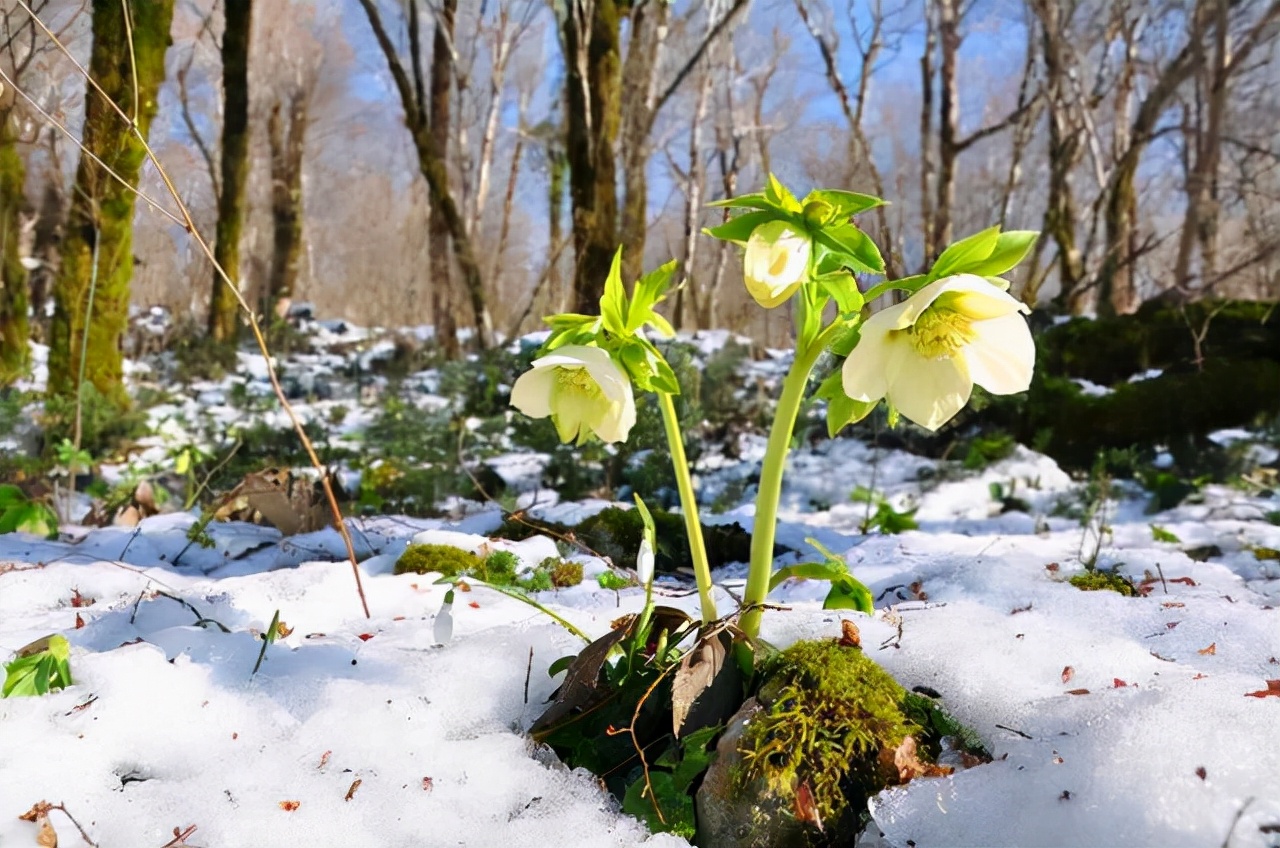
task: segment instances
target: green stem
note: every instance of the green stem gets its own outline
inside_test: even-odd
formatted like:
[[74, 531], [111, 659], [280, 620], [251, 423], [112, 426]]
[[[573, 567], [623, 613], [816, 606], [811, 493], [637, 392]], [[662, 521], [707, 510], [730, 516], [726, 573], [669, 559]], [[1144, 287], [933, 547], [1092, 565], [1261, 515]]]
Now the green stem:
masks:
[[751, 548], [751, 559], [743, 600], [744, 613], [740, 625], [746, 637], [754, 639], [758, 634], [763, 603], [768, 595], [773, 563], [777, 512], [780, 500], [781, 484], [794, 427], [812, 369], [826, 346], [830, 332], [830, 327], [809, 344], [797, 349], [796, 356], [783, 384], [765, 453], [757, 497]]
[[701, 605], [701, 615], [704, 623], [715, 621], [718, 617], [712, 594], [711, 572], [704, 543], [696, 498], [694, 493], [677, 416], [672, 396], [664, 392], [657, 392], [681, 502]]

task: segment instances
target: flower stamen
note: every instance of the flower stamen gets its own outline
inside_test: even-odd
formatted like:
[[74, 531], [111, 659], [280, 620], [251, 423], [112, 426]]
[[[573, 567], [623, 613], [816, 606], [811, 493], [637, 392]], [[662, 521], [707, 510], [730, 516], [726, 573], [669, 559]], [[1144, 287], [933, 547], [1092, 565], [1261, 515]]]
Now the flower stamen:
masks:
[[922, 357], [935, 360], [952, 358], [963, 348], [973, 342], [979, 336], [974, 330], [968, 317], [951, 309], [934, 307], [926, 310], [913, 325], [905, 330], [915, 351]]

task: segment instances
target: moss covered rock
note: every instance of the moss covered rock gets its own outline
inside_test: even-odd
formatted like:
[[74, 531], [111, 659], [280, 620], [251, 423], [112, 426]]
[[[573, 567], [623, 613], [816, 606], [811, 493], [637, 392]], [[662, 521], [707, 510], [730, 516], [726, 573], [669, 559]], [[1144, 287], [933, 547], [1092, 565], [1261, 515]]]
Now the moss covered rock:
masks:
[[473, 553], [449, 545], [429, 544], [415, 544], [408, 547], [396, 562], [393, 573], [398, 575], [408, 573], [424, 574], [435, 572], [447, 577], [471, 575], [478, 576], [485, 562]]

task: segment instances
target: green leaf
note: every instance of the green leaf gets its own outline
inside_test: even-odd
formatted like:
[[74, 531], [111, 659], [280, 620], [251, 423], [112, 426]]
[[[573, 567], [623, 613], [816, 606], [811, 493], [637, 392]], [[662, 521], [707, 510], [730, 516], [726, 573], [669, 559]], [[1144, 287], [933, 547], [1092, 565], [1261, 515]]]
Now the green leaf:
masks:
[[883, 273], [885, 269], [883, 259], [874, 242], [854, 225], [845, 223], [838, 226], [825, 228], [815, 233], [815, 240], [828, 249], [842, 256], [846, 265], [856, 271], [871, 273]]
[[801, 212], [803, 207], [795, 197], [771, 172], [767, 179], [765, 194], [766, 199], [772, 202], [778, 207], [786, 211], [796, 213]]
[[715, 227], [703, 229], [704, 233], [714, 238], [745, 244], [754, 230], [759, 226], [782, 217], [775, 210], [751, 212], [736, 216], [724, 223]]
[[[641, 820], [654, 832], [669, 832], [691, 838], [695, 832], [693, 798], [684, 790], [676, 786], [673, 776], [669, 772], [651, 770], [648, 775], [648, 787], [643, 773], [628, 787], [623, 800], [623, 811]], [[655, 799], [662, 812], [661, 818], [654, 807]], [[648, 796], [647, 788], [652, 791], [654, 798]]]
[[574, 329], [595, 323], [600, 317], [571, 313], [563, 313], [544, 317], [543, 321], [555, 331]]
[[9, 484], [4, 484], [0, 486], [0, 511], [6, 507], [14, 504], [23, 503], [28, 500], [25, 494], [19, 487]]
[[566, 670], [577, 658], [577, 655], [568, 655], [558, 659], [551, 664], [548, 669], [548, 676], [553, 677]]
[[672, 260], [638, 279], [634, 286], [630, 305], [628, 310], [626, 330], [631, 334], [646, 324], [655, 324], [662, 332], [662, 325], [670, 326], [660, 315], [655, 322], [654, 305], [662, 301], [668, 288], [677, 263]]
[[785, 211], [780, 206], [769, 200], [762, 191], [716, 201], [709, 202], [706, 206], [720, 208], [747, 208], [765, 211]]
[[845, 321], [844, 327], [836, 333], [828, 347], [828, 351], [834, 356], [841, 357], [847, 357], [856, 346], [860, 339], [860, 321], [856, 320]]
[[833, 581], [830, 590], [823, 603], [823, 609], [850, 609], [869, 614], [874, 614], [874, 598], [869, 588], [852, 576], [848, 576], [842, 580]]
[[840, 312], [844, 314], [859, 313], [864, 305], [864, 299], [852, 274], [847, 271], [839, 271], [834, 273], [819, 276], [815, 280], [835, 301]]
[[809, 193], [801, 203], [805, 205], [812, 201], [817, 200], [823, 201], [831, 205], [835, 209], [834, 219], [846, 219], [852, 216], [877, 207], [885, 205], [885, 201], [874, 196], [839, 190], [816, 190]]
[[621, 266], [622, 250], [620, 247], [614, 254], [610, 270], [606, 279], [603, 294], [600, 300], [601, 317], [606, 330], [615, 335], [627, 335], [627, 322], [628, 302], [621, 277]]
[[651, 311], [648, 320], [648, 324], [654, 328], [659, 333], [665, 337], [669, 338], [674, 336], [676, 332], [672, 326], [665, 317], [655, 311]]
[[787, 580], [795, 578], [806, 579], [838, 580], [848, 575], [847, 566], [840, 560], [821, 563], [802, 563], [782, 568], [776, 571], [771, 578], [769, 589], [770, 593]]
[[56, 514], [48, 507], [40, 502], [27, 502], [0, 509], [0, 533], [21, 532], [44, 538], [56, 538], [58, 531], [58, 520]]
[[843, 390], [841, 369], [837, 369], [823, 380], [814, 397], [827, 400], [827, 426], [829, 437], [833, 438], [846, 426], [859, 422], [868, 416], [878, 405], [880, 401], [868, 402], [858, 401], [848, 397]]
[[1181, 544], [1180, 538], [1170, 531], [1156, 524], [1151, 524], [1150, 527], [1153, 540], [1164, 543]]
[[998, 243], [1000, 233], [999, 226], [994, 226], [954, 243], [945, 249], [930, 271], [928, 277], [929, 282], [961, 273], [980, 273], [972, 269], [979, 268], [990, 258]]
[[639, 336], [633, 336], [617, 349], [616, 354], [628, 372], [635, 386], [643, 391], [662, 392], [675, 395], [680, 393], [680, 386], [675, 374], [661, 354], [651, 343]]
[[1019, 230], [1000, 233], [993, 251], [983, 262], [968, 270], [968, 272], [987, 277], [999, 277], [1017, 266], [1031, 250], [1039, 236], [1038, 231], [1023, 231]]
[[69, 665], [70, 644], [63, 636], [56, 634], [37, 641], [20, 653], [31, 651], [32, 647], [45, 643], [43, 648], [20, 656], [5, 666], [6, 675], [0, 697], [35, 696], [47, 694], [51, 691], [64, 688], [72, 683]]

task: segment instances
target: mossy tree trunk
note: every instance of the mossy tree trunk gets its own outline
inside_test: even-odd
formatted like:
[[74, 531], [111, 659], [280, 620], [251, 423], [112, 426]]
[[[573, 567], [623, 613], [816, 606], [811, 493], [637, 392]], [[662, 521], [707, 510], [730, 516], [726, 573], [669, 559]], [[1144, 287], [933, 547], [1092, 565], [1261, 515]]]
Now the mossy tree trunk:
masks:
[[575, 3], [568, 3], [561, 24], [566, 71], [567, 160], [569, 168], [573, 234], [576, 258], [571, 309], [577, 313], [595, 313], [618, 241], [618, 211], [615, 146], [620, 122], [621, 90], [621, 12], [615, 0], [598, 0], [589, 7]]
[[28, 307], [27, 272], [19, 260], [20, 225], [19, 212], [23, 204], [24, 166], [16, 147], [16, 139], [10, 128], [9, 114], [0, 112], [0, 388], [6, 387], [24, 374], [28, 359]]
[[[215, 259], [233, 283], [239, 284], [239, 245], [243, 222], [245, 187], [248, 170], [249, 115], [248, 62], [252, 0], [225, 0], [225, 27], [222, 44], [224, 114], [220, 159], [221, 174], [215, 249]], [[238, 301], [219, 274], [214, 270], [208, 325], [210, 336], [217, 342], [234, 342], [238, 327]]]
[[284, 103], [277, 103], [273, 109], [268, 124], [270, 153], [272, 229], [272, 251], [268, 273], [265, 309], [278, 315], [281, 302], [294, 296], [302, 257], [303, 203], [302, 168], [305, 148], [305, 134], [307, 123], [307, 93], [299, 88], [291, 94], [287, 103], [287, 117]]
[[[83, 138], [84, 148], [105, 163], [128, 185], [122, 185], [87, 155], [81, 155], [72, 196], [60, 270], [54, 284], [55, 312], [50, 334], [49, 393], [71, 397], [76, 394], [81, 366], [81, 351], [86, 335], [84, 378], [121, 409], [129, 404], [123, 383], [121, 340], [126, 329], [130, 282], [133, 267], [132, 236], [135, 196], [130, 187], [136, 186], [146, 152], [137, 134], [92, 87], [87, 91]], [[128, 39], [123, 4], [118, 0], [94, 0], [92, 8], [93, 44], [88, 71], [109, 98], [134, 119], [138, 134], [145, 137], [155, 112], [158, 89], [163, 80], [174, 0], [131, 0], [127, 4], [133, 36], [132, 51]], [[97, 249], [96, 285], [94, 263], [95, 245]], [[92, 286], [92, 313], [88, 310]]]

